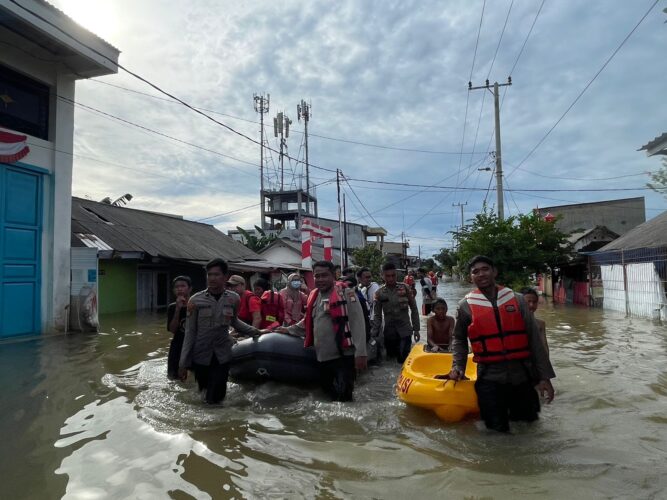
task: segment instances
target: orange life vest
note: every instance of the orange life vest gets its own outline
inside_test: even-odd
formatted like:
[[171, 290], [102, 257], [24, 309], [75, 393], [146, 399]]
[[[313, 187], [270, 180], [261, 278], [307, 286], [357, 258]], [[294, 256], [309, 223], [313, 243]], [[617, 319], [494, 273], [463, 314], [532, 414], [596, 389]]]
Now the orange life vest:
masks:
[[[333, 287], [329, 299], [328, 310], [332, 320], [337, 341], [340, 351], [353, 346], [353, 342], [349, 325], [347, 310], [347, 301], [345, 297], [345, 283], [337, 282]], [[306, 334], [304, 343], [304, 347], [308, 347], [314, 345], [314, 333], [313, 310], [320, 291], [316, 288], [310, 292], [307, 303], [306, 311], [304, 319]]]
[[477, 363], [495, 363], [503, 361], [529, 358], [530, 353], [525, 324], [515, 294], [511, 289], [498, 286], [496, 308], [492, 304], [480, 290], [476, 290], [466, 295], [466, 299], [471, 311], [472, 322], [468, 328], [468, 335], [474, 355], [473, 359]]

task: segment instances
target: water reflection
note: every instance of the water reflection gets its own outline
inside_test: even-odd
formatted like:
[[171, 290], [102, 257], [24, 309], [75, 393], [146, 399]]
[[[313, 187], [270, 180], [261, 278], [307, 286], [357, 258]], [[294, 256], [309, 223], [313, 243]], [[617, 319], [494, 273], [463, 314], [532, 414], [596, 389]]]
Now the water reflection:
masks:
[[[371, 368], [359, 381], [353, 404], [329, 402], [319, 391], [269, 383], [259, 386], [231, 384], [222, 409], [202, 406], [191, 381], [183, 384], [166, 380], [166, 354], [169, 340], [161, 315], [121, 315], [101, 318], [105, 334], [62, 337], [0, 346], [0, 374], [4, 383], [0, 421], [3, 439], [0, 462], [5, 480], [0, 482], [1, 498], [132, 498], [143, 497], [202, 498], [326, 498], [359, 497], [408, 498], [416, 496], [518, 498], [532, 496], [559, 498], [573, 494], [583, 498], [607, 497], [654, 498], [667, 496], [667, 484], [662, 474], [667, 453], [665, 406], [667, 372], [664, 367], [667, 328], [652, 323], [580, 308], [543, 306], [539, 313], [547, 322], [552, 358], [558, 374], [556, 402], [545, 407], [538, 424], [516, 426], [512, 436], [491, 434], [473, 420], [445, 426], [432, 413], [407, 407], [395, 398], [392, 387], [400, 367], [390, 363]], [[465, 289], [448, 285], [439, 291], [449, 300], [451, 313]]]

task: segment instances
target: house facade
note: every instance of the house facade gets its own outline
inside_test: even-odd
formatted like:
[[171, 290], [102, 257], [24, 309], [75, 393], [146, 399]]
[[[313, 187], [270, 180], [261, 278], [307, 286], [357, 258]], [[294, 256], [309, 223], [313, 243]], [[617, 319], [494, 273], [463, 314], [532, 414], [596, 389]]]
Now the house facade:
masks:
[[20, 2], [0, 0], [0, 149], [0, 339], [16, 336], [67, 330], [70, 292], [70, 228], [75, 84], [76, 80], [116, 73], [119, 50], [78, 25], [56, 8], [42, 0], [24, 0]]
[[[76, 290], [96, 288], [96, 301], [100, 314], [105, 314], [159, 309], [167, 306], [171, 300], [171, 281], [178, 275], [190, 276], [195, 292], [206, 287], [205, 264], [214, 258], [223, 258], [227, 262], [232, 273], [242, 275], [248, 279], [255, 274], [270, 274], [295, 268], [288, 265], [272, 263], [221, 232], [211, 225], [185, 220], [180, 216], [134, 209], [75, 197], [72, 201], [72, 251], [76, 253], [90, 251], [97, 261], [88, 259], [76, 274], [84, 280], [76, 285]], [[84, 297], [72, 294], [72, 313], [80, 311]], [[81, 319], [72, 316], [72, 324], [77, 325]], [[75, 276], [73, 271], [73, 293]]]

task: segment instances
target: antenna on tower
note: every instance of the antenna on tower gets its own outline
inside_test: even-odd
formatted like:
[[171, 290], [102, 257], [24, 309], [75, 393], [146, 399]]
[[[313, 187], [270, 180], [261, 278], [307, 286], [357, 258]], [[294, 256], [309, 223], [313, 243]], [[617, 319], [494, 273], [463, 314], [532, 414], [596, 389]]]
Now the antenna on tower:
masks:
[[304, 124], [304, 142], [305, 160], [306, 182], [306, 191], [310, 193], [309, 172], [308, 141], [308, 125], [310, 118], [312, 115], [311, 108], [311, 104], [302, 99], [300, 103], [297, 106], [297, 116], [299, 123], [303, 118]]

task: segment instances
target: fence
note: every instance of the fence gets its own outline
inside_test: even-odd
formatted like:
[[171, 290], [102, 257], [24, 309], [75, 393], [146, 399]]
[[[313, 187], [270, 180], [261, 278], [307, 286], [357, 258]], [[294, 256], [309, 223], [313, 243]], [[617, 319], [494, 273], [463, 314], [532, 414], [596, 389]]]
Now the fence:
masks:
[[667, 321], [667, 247], [627, 250], [617, 250], [605, 252], [595, 252], [590, 255], [590, 270], [591, 274], [590, 289], [590, 301], [592, 306], [599, 307], [624, 313], [629, 316], [635, 316]]

